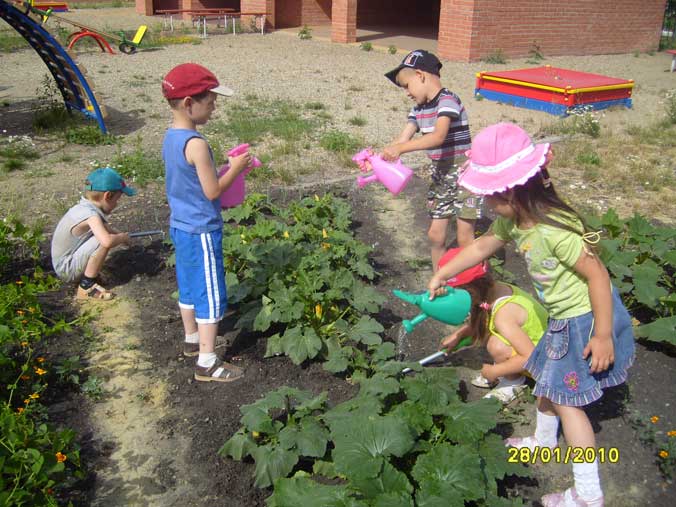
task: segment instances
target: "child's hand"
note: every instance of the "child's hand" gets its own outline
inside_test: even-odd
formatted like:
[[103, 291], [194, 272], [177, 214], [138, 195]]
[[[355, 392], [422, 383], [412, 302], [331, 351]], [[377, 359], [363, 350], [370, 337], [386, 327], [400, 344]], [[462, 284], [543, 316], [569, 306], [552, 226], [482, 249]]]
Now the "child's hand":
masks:
[[590, 340], [583, 351], [583, 358], [586, 360], [591, 352], [590, 371], [592, 373], [599, 373], [607, 370], [614, 361], [614, 345], [610, 336], [604, 337], [595, 334]]
[[228, 157], [230, 166], [230, 170], [232, 170], [238, 173], [242, 172], [245, 169], [251, 164], [251, 156], [249, 152], [248, 152], [232, 157]]
[[459, 335], [459, 330], [456, 331], [442, 340], [440, 346], [440, 350], [445, 350], [447, 354], [453, 349], [459, 340], [460, 336]]
[[433, 300], [437, 296], [446, 294], [446, 285], [445, 280], [439, 280], [435, 274], [428, 283], [429, 301]]
[[400, 158], [401, 152], [399, 145], [395, 144], [387, 146], [382, 150], [381, 156], [384, 160], [392, 162]]
[[119, 244], [129, 245], [131, 241], [131, 238], [130, 238], [128, 233], [124, 232], [122, 233], [118, 233], [117, 235], [119, 238]]
[[484, 364], [481, 371], [482, 376], [491, 383], [495, 382], [499, 376], [494, 373], [495, 369], [495, 365], [489, 364]]

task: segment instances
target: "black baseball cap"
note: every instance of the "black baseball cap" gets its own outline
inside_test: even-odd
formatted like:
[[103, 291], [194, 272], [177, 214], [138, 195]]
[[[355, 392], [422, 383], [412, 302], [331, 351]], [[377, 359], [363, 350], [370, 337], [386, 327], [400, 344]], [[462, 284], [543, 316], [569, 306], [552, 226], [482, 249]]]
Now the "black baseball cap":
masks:
[[395, 84], [397, 84], [396, 79], [397, 74], [404, 68], [409, 68], [424, 71], [439, 76], [442, 65], [438, 58], [433, 54], [425, 50], [414, 50], [405, 57], [400, 65], [384, 75]]

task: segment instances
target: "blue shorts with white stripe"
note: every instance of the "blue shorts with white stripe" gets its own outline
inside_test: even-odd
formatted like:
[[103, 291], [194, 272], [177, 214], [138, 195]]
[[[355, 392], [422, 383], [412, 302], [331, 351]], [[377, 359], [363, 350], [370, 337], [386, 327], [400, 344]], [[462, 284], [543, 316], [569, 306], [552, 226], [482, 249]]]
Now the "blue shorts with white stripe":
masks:
[[208, 323], [216, 323], [222, 319], [227, 306], [227, 296], [222, 251], [222, 229], [206, 233], [194, 234], [171, 227], [170, 234], [175, 247], [176, 257], [176, 271], [179, 294], [179, 304], [180, 308], [194, 309], [196, 321], [203, 324]]

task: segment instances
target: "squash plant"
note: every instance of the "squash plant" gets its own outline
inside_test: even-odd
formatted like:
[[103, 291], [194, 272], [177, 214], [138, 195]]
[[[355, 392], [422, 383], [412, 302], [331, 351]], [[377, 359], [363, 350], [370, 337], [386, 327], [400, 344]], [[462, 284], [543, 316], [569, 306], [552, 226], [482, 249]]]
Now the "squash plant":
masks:
[[364, 353], [368, 347], [380, 344], [383, 327], [368, 315], [378, 311], [385, 298], [364, 281], [374, 279], [376, 274], [368, 259], [371, 248], [356, 240], [349, 229], [351, 225], [349, 204], [329, 194], [293, 201], [285, 208], [275, 206], [258, 193], [248, 197], [243, 206], [224, 212], [224, 218], [233, 223], [224, 239], [223, 246], [229, 302], [239, 304], [240, 317], [236, 325], [241, 329], [268, 333], [266, 357], [285, 354], [296, 364], [316, 358], [324, 360], [326, 369], [336, 373], [356, 368], [365, 362]]
[[[332, 408], [328, 408], [325, 392], [318, 396], [284, 386], [252, 404], [241, 407], [243, 427], [224, 444], [219, 453], [240, 460], [250, 456], [255, 462], [255, 483], [259, 488], [274, 485], [274, 492], [267, 502], [268, 507], [307, 506], [398, 507], [464, 505], [465, 500], [480, 506], [523, 505], [521, 501], [499, 496], [498, 483], [508, 475], [529, 475], [523, 466], [509, 463], [506, 449], [500, 437], [492, 431], [496, 425], [500, 403], [489, 398], [465, 404], [458, 395], [459, 380], [453, 368], [422, 369], [418, 364], [387, 361], [379, 364], [371, 377], [359, 377], [360, 390], [358, 395]], [[402, 376], [400, 372], [406, 365], [418, 372], [416, 376]]]
[[636, 214], [628, 220], [621, 220], [614, 209], [610, 209], [600, 217], [591, 217], [586, 220], [591, 227], [604, 230], [607, 237], [600, 241], [601, 251], [600, 256], [610, 272], [613, 283], [619, 290], [628, 309], [642, 324], [636, 330], [637, 335], [651, 341], [669, 343], [676, 346], [676, 299], [674, 274], [676, 269], [676, 229], [669, 227], [653, 225], [643, 216]]

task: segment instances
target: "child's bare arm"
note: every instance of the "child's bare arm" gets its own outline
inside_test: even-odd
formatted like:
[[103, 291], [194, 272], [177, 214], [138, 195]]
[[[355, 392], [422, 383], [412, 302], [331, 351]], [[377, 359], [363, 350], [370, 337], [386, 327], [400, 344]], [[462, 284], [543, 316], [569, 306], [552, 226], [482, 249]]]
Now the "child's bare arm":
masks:
[[130, 240], [128, 234], [123, 232], [111, 232], [104, 221], [97, 215], [87, 218], [87, 224], [101, 246], [108, 249], [121, 244], [128, 244]]
[[444, 286], [448, 279], [488, 258], [506, 243], [498, 239], [490, 230], [462, 250], [456, 257], [440, 268], [433, 276], [428, 283], [428, 289], [430, 293], [430, 299], [434, 299], [435, 291], [440, 287]]
[[[433, 131], [425, 135], [412, 139], [410, 136], [407, 140], [398, 143], [396, 142], [388, 146], [383, 150], [382, 157], [386, 160], [396, 160], [401, 154], [415, 151], [431, 149], [441, 146], [446, 138], [452, 120], [447, 116], [440, 116], [437, 120]], [[414, 123], [410, 123], [414, 127]]]
[[440, 350], [452, 351], [462, 339], [471, 335], [471, 329], [469, 325], [465, 324], [459, 328], [450, 335], [443, 339], [440, 346]]
[[501, 376], [517, 374], [523, 371], [523, 367], [534, 349], [534, 346], [530, 338], [523, 330], [521, 326], [526, 322], [528, 316], [526, 310], [519, 305], [512, 303], [507, 303], [499, 309], [494, 318], [495, 327], [498, 333], [504, 337], [510, 344], [516, 353], [506, 361], [492, 365], [486, 368], [489, 376], [484, 375], [488, 380], [492, 381]]
[[185, 149], [186, 161], [190, 164], [195, 166], [198, 178], [204, 194], [210, 201], [218, 198], [224, 190], [228, 188], [236, 176], [247, 166], [250, 161], [250, 155], [246, 154], [230, 158], [231, 166], [227, 173], [219, 179], [217, 176], [209, 148], [207, 143], [204, 139], [198, 138], [193, 138], [188, 141]]
[[609, 275], [604, 265], [596, 255], [588, 253], [584, 249], [573, 268], [587, 280], [594, 319], [594, 334], [582, 352], [585, 360], [591, 352], [590, 372], [595, 373], [607, 370], [614, 361], [614, 348], [612, 340], [612, 296]]

